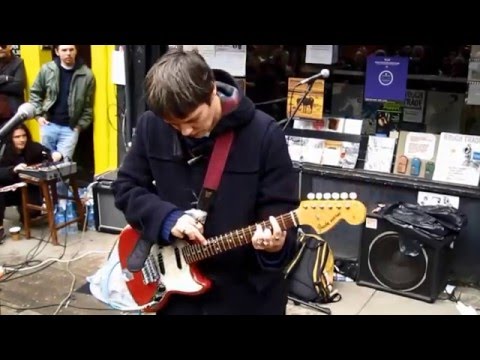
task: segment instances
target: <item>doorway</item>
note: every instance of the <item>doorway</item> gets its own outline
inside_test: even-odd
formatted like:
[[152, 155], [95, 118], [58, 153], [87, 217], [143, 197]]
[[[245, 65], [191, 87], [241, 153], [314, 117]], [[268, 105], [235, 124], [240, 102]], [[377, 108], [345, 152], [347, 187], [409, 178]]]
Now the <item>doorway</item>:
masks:
[[[80, 133], [77, 145], [73, 157], [73, 161], [77, 163], [77, 178], [80, 187], [84, 187], [93, 182], [94, 176], [94, 155], [93, 132], [93, 124]], [[77, 51], [77, 59], [82, 59], [87, 66], [91, 69], [91, 45], [76, 45]], [[55, 50], [52, 48], [52, 58], [56, 58]]]

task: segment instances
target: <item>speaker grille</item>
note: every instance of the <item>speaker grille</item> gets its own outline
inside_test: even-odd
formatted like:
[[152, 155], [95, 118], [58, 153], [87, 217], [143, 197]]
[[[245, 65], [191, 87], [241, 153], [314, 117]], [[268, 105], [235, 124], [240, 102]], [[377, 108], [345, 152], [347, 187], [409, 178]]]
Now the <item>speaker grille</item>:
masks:
[[423, 284], [426, 278], [428, 266], [428, 257], [426, 252], [423, 247], [418, 247], [416, 254], [410, 255], [403, 251], [400, 237], [397, 232], [389, 231], [379, 235], [370, 243], [368, 255], [368, 264], [371, 273], [375, 278], [378, 283], [387, 288], [399, 291], [411, 291], [417, 288]]
[[96, 219], [98, 220], [97, 226], [97, 230], [101, 232], [103, 231], [111, 233], [119, 233], [127, 224], [124, 214], [116, 208], [113, 194], [109, 186], [101, 185], [93, 186], [95, 208], [97, 215]]

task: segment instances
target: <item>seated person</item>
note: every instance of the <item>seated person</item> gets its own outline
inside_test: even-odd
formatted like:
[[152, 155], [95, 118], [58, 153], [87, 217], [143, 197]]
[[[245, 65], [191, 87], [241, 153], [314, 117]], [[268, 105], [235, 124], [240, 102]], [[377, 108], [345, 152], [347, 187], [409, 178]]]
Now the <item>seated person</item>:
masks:
[[[46, 161], [59, 161], [63, 158], [60, 152], [52, 152], [47, 148], [39, 143], [33, 141], [30, 131], [24, 124], [20, 124], [11, 131], [5, 145], [5, 149], [3, 155], [0, 159], [0, 187], [11, 185], [23, 181], [19, 178], [18, 171], [27, 166], [37, 164]], [[6, 236], [3, 226], [4, 215], [6, 207], [16, 205], [20, 216], [20, 220], [23, 224], [23, 216], [21, 198], [21, 192], [17, 190], [16, 191], [0, 192], [0, 242], [3, 242]], [[40, 205], [42, 204], [42, 198], [40, 188], [34, 185], [28, 185], [28, 190], [30, 202]], [[38, 211], [30, 213], [34, 217], [40, 215]]]

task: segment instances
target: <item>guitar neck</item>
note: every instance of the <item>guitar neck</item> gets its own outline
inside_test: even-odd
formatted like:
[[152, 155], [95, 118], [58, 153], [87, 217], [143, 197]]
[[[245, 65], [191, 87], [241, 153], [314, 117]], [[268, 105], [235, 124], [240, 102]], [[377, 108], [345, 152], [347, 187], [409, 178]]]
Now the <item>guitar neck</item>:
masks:
[[[249, 244], [256, 230], [256, 225], [251, 225], [251, 226], [209, 239], [207, 245], [194, 244], [183, 247], [182, 251], [185, 259], [189, 264], [197, 262], [245, 245]], [[298, 226], [298, 220], [296, 212], [292, 210], [292, 212], [276, 217], [276, 219], [282, 230], [286, 230], [293, 226]], [[259, 224], [263, 227], [271, 227], [270, 221], [264, 221]]]

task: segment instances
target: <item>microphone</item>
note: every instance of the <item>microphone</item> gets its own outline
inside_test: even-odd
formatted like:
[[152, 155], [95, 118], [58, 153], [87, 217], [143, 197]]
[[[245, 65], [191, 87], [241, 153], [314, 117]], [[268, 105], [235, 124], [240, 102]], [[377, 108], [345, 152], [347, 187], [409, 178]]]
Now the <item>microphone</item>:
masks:
[[302, 85], [304, 84], [311, 83], [320, 78], [325, 79], [329, 77], [330, 75], [330, 71], [327, 69], [322, 69], [320, 73], [314, 75], [299, 82], [298, 85]]
[[24, 121], [30, 119], [34, 117], [35, 109], [32, 104], [27, 102], [20, 105], [15, 115], [9, 120], [8, 120], [0, 130], [0, 140], [3, 140], [11, 131], [14, 128]]

